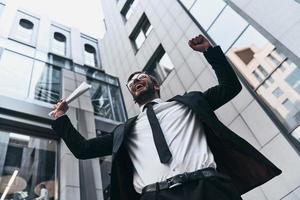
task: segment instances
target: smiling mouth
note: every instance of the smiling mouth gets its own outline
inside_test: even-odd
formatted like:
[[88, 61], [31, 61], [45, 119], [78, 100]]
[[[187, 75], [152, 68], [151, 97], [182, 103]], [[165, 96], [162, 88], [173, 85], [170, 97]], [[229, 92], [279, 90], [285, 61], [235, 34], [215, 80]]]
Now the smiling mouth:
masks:
[[144, 88], [144, 85], [142, 84], [137, 84], [135, 87], [135, 91], [139, 91], [140, 89]]

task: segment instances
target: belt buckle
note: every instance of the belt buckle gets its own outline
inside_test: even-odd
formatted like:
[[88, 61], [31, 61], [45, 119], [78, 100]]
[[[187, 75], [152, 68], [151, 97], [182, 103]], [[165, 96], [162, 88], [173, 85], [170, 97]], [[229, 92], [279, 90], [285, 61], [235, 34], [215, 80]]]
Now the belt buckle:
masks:
[[[169, 188], [172, 188], [183, 184], [182, 180], [181, 182], [173, 183], [172, 184], [172, 180], [173, 182], [176, 176], [174, 177], [173, 177], [167, 180], [168, 184], [169, 184]], [[177, 176], [182, 177], [184, 177], [186, 180], [188, 178], [188, 174], [186, 172]]]
[[171, 188], [178, 186], [183, 184], [180, 182], [172, 184], [168, 187]]

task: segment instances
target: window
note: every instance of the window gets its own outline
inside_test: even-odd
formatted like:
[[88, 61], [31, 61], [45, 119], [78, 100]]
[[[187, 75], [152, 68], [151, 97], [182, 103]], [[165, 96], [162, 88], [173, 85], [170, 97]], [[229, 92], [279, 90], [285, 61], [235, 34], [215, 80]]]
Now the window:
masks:
[[144, 69], [144, 71], [146, 71], [158, 79], [159, 84], [162, 84], [163, 82], [169, 74], [174, 68], [174, 66], [170, 58], [161, 45], [160, 45], [156, 51], [155, 52], [153, 56], [152, 56]]
[[124, 6], [121, 11], [121, 13], [123, 16], [126, 22], [132, 14], [133, 12], [133, 10], [136, 6], [139, 0], [127, 0], [125, 4], [124, 5]]
[[106, 74], [102, 71], [98, 69], [85, 66], [81, 66], [77, 65], [74, 69], [74, 71], [86, 76], [88, 83], [92, 85], [92, 88], [88, 91], [90, 91], [91, 101], [94, 111], [94, 115], [113, 120], [121, 122], [124, 122], [126, 118], [126, 112], [124, 106], [123, 99], [119, 85], [118, 79], [112, 76]]
[[22, 18], [21, 20], [20, 18], [19, 24], [17, 29], [16, 38], [24, 42], [29, 43], [30, 43], [32, 38], [33, 32], [33, 30], [34, 24], [30, 21], [26, 19]]
[[190, 10], [191, 13], [204, 29], [206, 30], [210, 27], [213, 22], [224, 8], [226, 5], [226, 3], [222, 0], [200, 0], [196, 1]]
[[[56, 170], [57, 172], [57, 142], [53, 140], [38, 138], [17, 133], [0, 130], [1, 135], [0, 146], [1, 151], [0, 158], [0, 175], [1, 179], [0, 183], [1, 193], [1, 199], [34, 199], [39, 197], [40, 184], [44, 184], [48, 190], [49, 194], [49, 199], [56, 199], [58, 198], [55, 193], [57, 185]], [[14, 180], [11, 186], [7, 184], [10, 180]]]
[[281, 97], [284, 93], [281, 89], [282, 88], [278, 87], [271, 93], [277, 98]]
[[247, 28], [234, 44], [233, 47], [236, 48], [241, 48], [254, 47], [260, 49], [264, 48], [269, 42], [266, 38], [257, 31], [253, 26], [249, 25]]
[[95, 67], [96, 65], [96, 52], [95, 48], [91, 45], [89, 44], [85, 44], [84, 47], [84, 60], [86, 65]]
[[55, 32], [53, 35], [52, 50], [54, 53], [65, 56], [66, 54], [66, 37], [62, 34], [58, 32]]
[[0, 17], [2, 13], [5, 5], [0, 2]]
[[285, 80], [293, 89], [294, 90], [300, 95], [300, 69], [296, 66], [292, 64], [291, 66], [295, 67], [294, 68], [289, 74]]
[[50, 26], [51, 31], [50, 44], [50, 49], [51, 47], [50, 54], [52, 56], [61, 57], [62, 59], [65, 58], [69, 58], [71, 57], [70, 44], [70, 37], [71, 39], [70, 33], [70, 29], [61, 25], [53, 24], [51, 24], [51, 28]]
[[282, 104], [287, 110], [288, 111], [292, 111], [295, 106], [294, 105], [289, 99], [285, 99]]
[[270, 53], [268, 56], [269, 62], [270, 62], [276, 67], [280, 65], [281, 63], [279, 60], [274, 57], [275, 56]]
[[184, 6], [188, 9], [190, 9], [192, 5], [193, 5], [196, 0], [183, 0], [181, 1]]
[[94, 110], [94, 115], [117, 121], [125, 121], [125, 110], [123, 104], [121, 93], [119, 87], [112, 85], [106, 83], [95, 79], [92, 79], [92, 77], [87, 78], [88, 82], [93, 86], [90, 90], [91, 99]]
[[270, 74], [264, 69], [266, 68], [263, 68], [260, 64], [257, 69], [262, 73], [265, 78]]
[[261, 78], [261, 77], [257, 72], [256, 70], [252, 72], [255, 78], [256, 78], [259, 83], [263, 82], [263, 78]]
[[54, 103], [58, 101], [60, 97], [61, 73], [59, 69], [49, 65], [41, 61], [34, 60], [25, 56], [20, 55], [17, 53], [12, 52], [8, 50], [4, 50], [0, 62], [0, 95], [8, 96], [13, 98], [25, 100], [37, 100], [49, 103]]
[[34, 46], [36, 42], [38, 29], [39, 23], [39, 19], [22, 11], [17, 11], [14, 23], [13, 24], [12, 29], [9, 36], [9, 39], [17, 40], [19, 42], [27, 45]]
[[153, 28], [148, 19], [146, 15], [144, 13], [134, 29], [130, 36], [130, 38], [136, 51], [140, 48]]
[[[45, 64], [44, 66], [36, 66], [36, 68], [35, 69], [40, 71], [41, 72], [39, 77], [34, 77], [34, 86], [35, 86], [34, 93], [34, 99], [41, 101], [46, 102], [53, 104], [57, 102], [60, 98], [61, 73], [59, 69], [53, 66]], [[36, 83], [35, 81], [36, 79], [37, 81]], [[40, 69], [37, 68], [39, 67]]]
[[7, 50], [4, 50], [1, 57], [0, 64], [0, 95], [8, 96], [19, 99], [26, 99], [30, 85], [30, 77], [32, 72], [33, 60], [29, 58]]
[[248, 23], [237, 13], [231, 8], [228, 5], [214, 23], [208, 31], [208, 34], [213, 38], [215, 42], [221, 46], [224, 51], [227, 51], [230, 46], [232, 45], [235, 40], [244, 30], [247, 27]]

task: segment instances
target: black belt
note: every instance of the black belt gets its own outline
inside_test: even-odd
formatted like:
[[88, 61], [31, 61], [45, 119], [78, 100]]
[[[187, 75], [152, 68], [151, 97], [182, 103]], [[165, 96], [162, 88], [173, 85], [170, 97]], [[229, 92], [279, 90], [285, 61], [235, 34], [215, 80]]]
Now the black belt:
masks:
[[178, 185], [180, 185], [186, 182], [191, 181], [202, 179], [208, 177], [215, 176], [218, 174], [220, 174], [213, 168], [206, 168], [204, 169], [198, 170], [194, 172], [185, 173], [177, 175], [167, 179], [168, 180], [152, 184], [146, 186], [142, 189], [142, 193], [157, 191], [166, 189], [174, 187]]

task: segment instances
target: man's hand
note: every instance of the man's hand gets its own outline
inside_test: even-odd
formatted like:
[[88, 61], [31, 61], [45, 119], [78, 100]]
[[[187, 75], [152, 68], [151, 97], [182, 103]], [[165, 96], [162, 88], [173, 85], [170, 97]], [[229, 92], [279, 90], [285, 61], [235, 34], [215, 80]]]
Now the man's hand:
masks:
[[69, 108], [67, 102], [65, 100], [61, 99], [60, 101], [53, 106], [52, 117], [54, 117], [56, 119], [63, 115], [67, 112], [68, 108]]
[[209, 41], [204, 36], [200, 34], [200, 35], [195, 37], [190, 40], [189, 41], [188, 43], [191, 48], [196, 51], [202, 52], [202, 53], [206, 51], [210, 46], [211, 48], [211, 45]]

